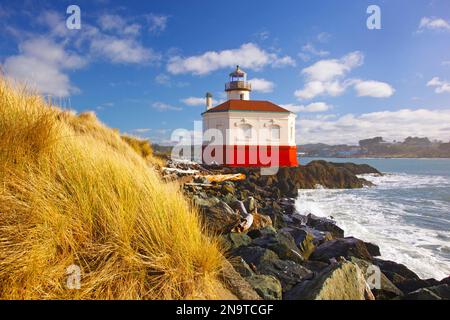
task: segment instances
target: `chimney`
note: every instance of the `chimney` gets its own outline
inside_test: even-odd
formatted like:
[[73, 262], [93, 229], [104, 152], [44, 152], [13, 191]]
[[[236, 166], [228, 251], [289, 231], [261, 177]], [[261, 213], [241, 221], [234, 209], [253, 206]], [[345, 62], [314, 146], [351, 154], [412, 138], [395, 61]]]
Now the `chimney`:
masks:
[[212, 108], [212, 94], [209, 92], [207, 92], [206, 95], [206, 110], [208, 110]]

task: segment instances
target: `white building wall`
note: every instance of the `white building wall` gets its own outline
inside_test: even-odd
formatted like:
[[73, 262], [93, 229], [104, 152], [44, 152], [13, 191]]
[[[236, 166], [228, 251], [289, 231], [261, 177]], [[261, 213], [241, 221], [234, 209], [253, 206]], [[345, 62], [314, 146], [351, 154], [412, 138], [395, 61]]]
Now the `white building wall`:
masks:
[[[295, 146], [295, 121], [296, 115], [291, 113], [237, 112], [218, 112], [216, 113], [205, 113], [203, 116], [203, 128], [204, 132], [210, 128], [219, 129], [226, 140], [224, 144], [231, 145], [268, 145], [291, 146]], [[272, 135], [271, 126], [280, 126], [280, 134], [279, 139], [275, 139]], [[243, 130], [241, 128], [246, 126], [251, 126], [251, 138], [245, 138]]]
[[[227, 100], [250, 100], [250, 92], [247, 90], [234, 90], [232, 91], [228, 91], [227, 94]], [[242, 94], [242, 99], [241, 97]]]

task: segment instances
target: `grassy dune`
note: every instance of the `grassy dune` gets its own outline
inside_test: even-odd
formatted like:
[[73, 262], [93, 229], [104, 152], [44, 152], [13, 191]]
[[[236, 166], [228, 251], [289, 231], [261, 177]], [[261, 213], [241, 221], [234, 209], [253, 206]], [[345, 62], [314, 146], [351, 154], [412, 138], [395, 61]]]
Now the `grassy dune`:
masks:
[[[0, 78], [0, 299], [138, 299], [216, 298], [217, 276], [223, 259], [216, 241], [204, 234], [196, 213], [182, 196], [177, 185], [163, 183], [154, 169], [123, 140], [117, 132], [102, 125], [91, 112], [78, 115], [48, 105], [38, 96], [29, 94], [26, 90], [10, 85]], [[73, 263], [82, 269], [81, 290], [69, 290], [66, 285], [66, 270]], [[151, 152], [147, 157], [151, 163]]]

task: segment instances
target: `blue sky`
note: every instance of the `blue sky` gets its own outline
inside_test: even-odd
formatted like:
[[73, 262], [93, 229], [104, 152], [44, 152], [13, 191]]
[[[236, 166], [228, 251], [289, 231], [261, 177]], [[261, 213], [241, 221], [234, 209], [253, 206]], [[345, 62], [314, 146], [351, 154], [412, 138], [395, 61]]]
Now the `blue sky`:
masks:
[[[388, 140], [401, 139], [413, 135], [450, 141], [450, 2], [446, 0], [339, 1], [131, 1], [96, 0], [84, 1], [10, 1], [0, 0], [0, 65], [8, 77], [27, 82], [43, 94], [59, 97], [78, 112], [93, 110], [103, 122], [112, 127], [159, 142], [168, 142], [172, 131], [177, 128], [194, 129], [193, 121], [201, 119], [200, 113], [204, 110], [203, 96], [210, 90], [218, 103], [224, 99], [223, 86], [234, 65], [240, 64], [253, 82], [252, 99], [269, 100], [297, 112], [297, 142], [357, 143], [359, 139], [381, 135]], [[66, 26], [66, 9], [73, 3], [81, 8], [81, 30], [69, 30]], [[373, 3], [381, 8], [381, 30], [368, 30], [366, 8]]]

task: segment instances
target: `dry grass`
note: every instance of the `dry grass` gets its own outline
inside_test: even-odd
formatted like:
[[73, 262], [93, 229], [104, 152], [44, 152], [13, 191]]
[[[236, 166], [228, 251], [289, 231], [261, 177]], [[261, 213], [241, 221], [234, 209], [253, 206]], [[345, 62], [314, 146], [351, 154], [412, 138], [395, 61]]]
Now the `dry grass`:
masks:
[[[216, 298], [217, 275], [223, 260], [217, 242], [204, 234], [197, 215], [182, 196], [177, 185], [163, 183], [155, 171], [121, 139], [119, 134], [99, 123], [94, 114], [86, 113], [79, 116], [47, 105], [42, 99], [10, 85], [0, 78], [0, 299], [165, 299]], [[66, 270], [72, 263], [81, 267], [82, 275], [80, 290], [68, 290]]]

